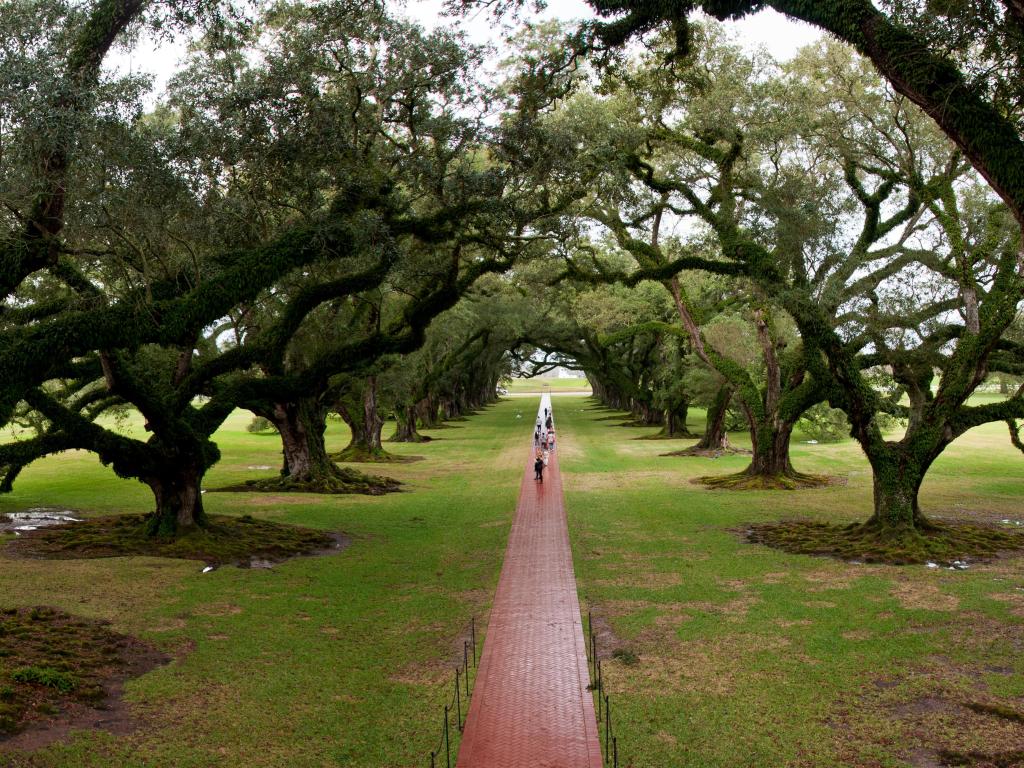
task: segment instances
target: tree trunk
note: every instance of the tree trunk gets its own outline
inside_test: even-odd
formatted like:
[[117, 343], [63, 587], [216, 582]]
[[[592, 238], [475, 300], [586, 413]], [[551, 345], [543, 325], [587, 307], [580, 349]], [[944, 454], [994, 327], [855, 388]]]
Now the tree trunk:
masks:
[[867, 524], [893, 534], [928, 527], [928, 522], [921, 512], [918, 501], [918, 494], [931, 461], [922, 462], [915, 460], [911, 446], [887, 443], [882, 447], [873, 447], [868, 455], [873, 474], [873, 515]]
[[634, 417], [637, 423], [646, 426], [656, 426], [663, 424], [663, 412], [651, 406], [650, 402], [644, 401], [635, 401], [633, 409]]
[[752, 431], [753, 457], [751, 463], [742, 473], [747, 476], [756, 476], [768, 478], [796, 477], [797, 473], [792, 466], [789, 453], [793, 424], [772, 420], [772, 423], [755, 425]]
[[282, 439], [284, 461], [281, 476], [295, 480], [312, 481], [331, 477], [335, 468], [328, 456], [325, 445], [324, 434], [326, 427], [326, 409], [314, 398], [303, 398], [293, 403], [274, 403], [273, 410], [265, 415], [276, 427]]
[[327, 452], [324, 438], [327, 411], [318, 398], [302, 398], [292, 403], [275, 403], [272, 408], [259, 408], [259, 415], [269, 419], [276, 427], [282, 439], [283, 464], [279, 478], [253, 480], [223, 490], [319, 493], [355, 493], [375, 495], [399, 490], [400, 482], [392, 478], [365, 474], [351, 468], [337, 466]]
[[728, 406], [733, 394], [732, 387], [724, 386], [718, 390], [714, 401], [707, 412], [707, 422], [704, 434], [693, 450], [710, 451], [725, 450], [729, 448], [727, 436], [725, 429], [725, 423]]
[[206, 525], [207, 518], [202, 505], [201, 482], [205, 472], [200, 463], [190, 461], [183, 463], [169, 462], [157, 473], [140, 479], [150, 486], [155, 498], [156, 510], [147, 522], [146, 528], [148, 535], [174, 537]]
[[376, 376], [369, 376], [362, 389], [351, 393], [338, 403], [338, 412], [350, 428], [352, 436], [349, 445], [342, 451], [333, 457], [340, 461], [369, 461], [386, 460], [388, 455], [383, 448], [381, 436], [384, 421], [377, 404], [377, 383]]
[[428, 437], [421, 435], [417, 430], [417, 408], [413, 405], [399, 406], [395, 408], [396, 428], [395, 433], [389, 438], [389, 442], [411, 442], [416, 443], [430, 441]]
[[689, 431], [687, 424], [689, 404], [689, 400], [684, 400], [675, 405], [664, 410], [664, 426], [658, 436], [668, 438], [691, 438], [695, 436]]
[[436, 402], [431, 396], [427, 396], [417, 403], [415, 407], [420, 426], [424, 429], [429, 429], [438, 428], [441, 424], [438, 414], [438, 407]]

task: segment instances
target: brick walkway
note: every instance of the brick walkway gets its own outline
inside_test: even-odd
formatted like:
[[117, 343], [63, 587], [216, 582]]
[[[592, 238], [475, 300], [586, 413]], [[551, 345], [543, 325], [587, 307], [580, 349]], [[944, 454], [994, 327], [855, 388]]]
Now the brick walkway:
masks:
[[[552, 453], [542, 484], [534, 481], [532, 440], [516, 513], [495, 598], [456, 768], [601, 768], [602, 762], [592, 697], [587, 690], [589, 680], [584, 637], [572, 563], [557, 452]], [[539, 413], [551, 405], [549, 396], [543, 396]]]

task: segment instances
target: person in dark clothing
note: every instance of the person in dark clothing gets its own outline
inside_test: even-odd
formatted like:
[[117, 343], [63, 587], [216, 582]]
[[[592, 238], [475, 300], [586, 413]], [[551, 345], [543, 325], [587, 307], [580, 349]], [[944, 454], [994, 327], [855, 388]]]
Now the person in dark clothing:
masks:
[[543, 458], [539, 457], [535, 460], [534, 466], [535, 472], [535, 480], [543, 483], [543, 477], [544, 463]]
[[548, 415], [546, 422], [546, 427], [549, 431], [551, 430], [553, 426], [553, 422], [552, 418]]
[[535, 447], [539, 447], [541, 440], [541, 434], [540, 427], [538, 427], [534, 434], [534, 443]]

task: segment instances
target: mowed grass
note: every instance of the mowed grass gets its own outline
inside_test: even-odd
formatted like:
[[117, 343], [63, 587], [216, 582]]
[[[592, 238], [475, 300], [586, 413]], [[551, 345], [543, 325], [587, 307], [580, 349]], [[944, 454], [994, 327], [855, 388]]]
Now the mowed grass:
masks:
[[[691, 442], [635, 440], [656, 430], [619, 427], [588, 398], [567, 396], [553, 400], [582, 608], [593, 610], [623, 766], [930, 766], [970, 753], [994, 757], [1024, 748], [1024, 725], [1005, 715], [1024, 711], [1024, 558], [1006, 558], [961, 572], [855, 564], [783, 553], [746, 543], [737, 532], [748, 522], [803, 516], [830, 521], [863, 520], [870, 512], [870, 472], [856, 444], [794, 445], [797, 469], [847, 477], [847, 485], [797, 492], [713, 492], [689, 482], [696, 476], [742, 470], [748, 458], [664, 458], [657, 455]], [[84, 731], [30, 755], [0, 751], [2, 766], [425, 766], [439, 735], [441, 711], [471, 615], [483, 625], [492, 600], [525, 459], [536, 399], [516, 398], [432, 435], [441, 439], [426, 445], [389, 445], [389, 451], [426, 457], [424, 461], [383, 468], [408, 484], [408, 492], [379, 497], [207, 493], [207, 510], [346, 532], [353, 544], [337, 556], [292, 560], [265, 571], [226, 567], [204, 575], [198, 562], [144, 557], [37, 562], [1, 556], [0, 606], [52, 605], [80, 616], [112, 620], [112, 629], [143, 638], [174, 657], [174, 662], [129, 683], [126, 691], [140, 726], [128, 736]], [[1024, 519], [1024, 457], [1010, 447], [1002, 424], [974, 430], [950, 448], [930, 474], [921, 499], [928, 515], [978, 520]], [[89, 515], [146, 511], [152, 506], [148, 488], [117, 478], [88, 454], [67, 453], [33, 465], [0, 502], [0, 512], [41, 505], [73, 509]], [[276, 437], [244, 432], [249, 416], [239, 413], [216, 436], [225, 456], [204, 483], [209, 489], [275, 473], [280, 455]], [[346, 428], [332, 421], [327, 440], [332, 451], [347, 444]], [[973, 758], [964, 764], [1013, 764]]]
[[[207, 493], [203, 500], [209, 513], [241, 515], [347, 533], [352, 544], [338, 555], [290, 560], [269, 570], [224, 567], [203, 575], [200, 562], [146, 557], [51, 561], [20, 559], [0, 553], [0, 607], [51, 605], [77, 615], [111, 620], [113, 630], [142, 638], [175, 657], [173, 662], [127, 684], [127, 695], [140, 726], [129, 736], [84, 731], [30, 755], [0, 751], [0, 766], [366, 766], [425, 766], [440, 734], [443, 705], [472, 615], [482, 630], [495, 587], [525, 461], [536, 400], [499, 403], [453, 428], [432, 433], [438, 440], [424, 445], [388, 444], [389, 451], [425, 456], [424, 462], [387, 466], [386, 471], [406, 483], [406, 492], [381, 497]], [[42, 505], [73, 509], [87, 515], [144, 512], [153, 505], [146, 486], [117, 478], [90, 454], [70, 452], [33, 464], [19, 479], [12, 494], [0, 498], [0, 513]], [[238, 412], [216, 436], [224, 457], [207, 476], [206, 489], [275, 474], [281, 457], [278, 438], [245, 432], [250, 415]], [[329, 449], [341, 449], [349, 440], [345, 426], [332, 421], [327, 436]]]
[[566, 392], [580, 392], [591, 393], [591, 385], [584, 376], [574, 378], [537, 378], [513, 379], [505, 384], [509, 393], [514, 395], [525, 394], [536, 394]]
[[[1012, 715], [1024, 712], [1024, 557], [1008, 557], [963, 571], [857, 564], [784, 553], [744, 542], [741, 533], [744, 523], [800, 517], [836, 522], [865, 520], [871, 512], [871, 474], [856, 444], [793, 445], [797, 470], [844, 476], [847, 484], [815, 490], [760, 492], [710, 491], [690, 482], [697, 476], [741, 471], [750, 457], [689, 458], [657, 456], [693, 442], [634, 440], [657, 430], [619, 427], [592, 399], [555, 400], [570, 529], [582, 608], [592, 610], [618, 737], [621, 765], [657, 768], [697, 767], [1017, 765], [1015, 752], [1024, 749], [1024, 725]], [[921, 496], [924, 512], [934, 517], [996, 522], [1004, 518], [1024, 520], [1024, 456], [1011, 447], [1003, 424], [974, 429], [949, 448], [930, 472]], [[1004, 707], [1003, 716], [985, 707]]]

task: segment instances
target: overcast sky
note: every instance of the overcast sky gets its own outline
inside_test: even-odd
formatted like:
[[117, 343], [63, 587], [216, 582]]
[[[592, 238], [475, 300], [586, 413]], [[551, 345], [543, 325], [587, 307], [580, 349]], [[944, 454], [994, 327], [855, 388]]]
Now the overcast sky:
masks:
[[[727, 25], [742, 46], [752, 49], [763, 45], [777, 60], [788, 60], [801, 47], [819, 38], [822, 33], [810, 25], [791, 21], [772, 10], [765, 10], [755, 15]], [[442, 17], [441, 11], [445, 0], [390, 0], [392, 6], [397, 12], [430, 28], [440, 25], [456, 25], [465, 30], [472, 41], [478, 43], [488, 43], [500, 49], [506, 32], [485, 9], [461, 18]], [[120, 52], [111, 57], [111, 67], [118, 71], [147, 72], [155, 77], [155, 91], [160, 91], [184, 54], [186, 44], [182, 41], [155, 46], [152, 41], [144, 40], [130, 53]], [[583, 0], [549, 0], [548, 7], [544, 12], [534, 17], [544, 19], [557, 18], [566, 21], [593, 17], [593, 13]], [[505, 26], [515, 22], [506, 19]]]

